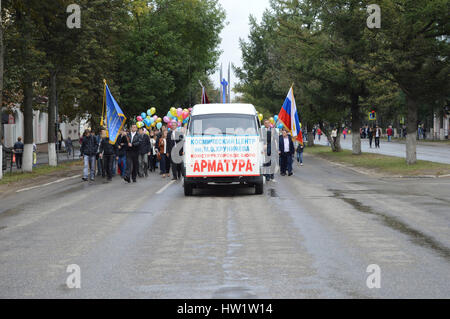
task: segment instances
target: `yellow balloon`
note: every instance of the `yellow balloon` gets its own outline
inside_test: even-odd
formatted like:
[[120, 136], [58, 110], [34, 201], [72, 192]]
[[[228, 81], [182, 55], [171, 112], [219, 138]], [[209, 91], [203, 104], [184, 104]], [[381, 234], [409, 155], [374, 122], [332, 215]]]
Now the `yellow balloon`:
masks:
[[155, 127], [156, 126], [156, 122], [153, 122], [151, 125], [151, 127]]
[[258, 117], [261, 122], [263, 119], [263, 114], [258, 114]]
[[273, 124], [275, 124], [275, 121], [273, 117], [270, 118], [270, 123]]
[[184, 109], [183, 112], [185, 112], [189, 113], [189, 110], [188, 109]]
[[142, 122], [137, 122], [137, 126], [138, 128], [142, 128], [144, 125], [144, 123]]
[[162, 121], [161, 117], [160, 119], [159, 117], [156, 121], [156, 123], [161, 123]]
[[153, 107], [150, 109], [151, 115], [154, 115], [156, 113], [156, 109], [157, 108]]
[[173, 106], [170, 110], [170, 112], [173, 116], [177, 116], [177, 111]]

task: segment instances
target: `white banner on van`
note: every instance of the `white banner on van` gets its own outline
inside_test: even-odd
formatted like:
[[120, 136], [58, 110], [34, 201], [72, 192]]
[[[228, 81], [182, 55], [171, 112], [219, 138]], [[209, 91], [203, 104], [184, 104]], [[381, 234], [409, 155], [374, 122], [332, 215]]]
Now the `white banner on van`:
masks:
[[258, 150], [259, 136], [249, 136], [187, 136], [185, 145], [186, 175], [188, 178], [193, 177], [225, 177], [248, 176], [259, 176], [260, 172]]

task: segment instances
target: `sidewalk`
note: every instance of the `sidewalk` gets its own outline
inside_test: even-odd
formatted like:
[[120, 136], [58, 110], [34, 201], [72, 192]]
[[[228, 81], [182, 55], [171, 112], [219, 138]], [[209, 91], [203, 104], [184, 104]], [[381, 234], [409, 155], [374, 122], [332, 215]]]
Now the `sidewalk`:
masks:
[[[58, 163], [68, 162], [71, 161], [79, 160], [80, 156], [80, 148], [75, 146], [70, 158], [66, 152], [57, 153], [57, 159]], [[38, 147], [36, 166], [48, 165], [49, 161], [48, 152], [43, 151], [39, 153], [39, 150], [43, 150], [43, 147]], [[18, 170], [15, 163], [12, 164], [12, 171], [11, 168], [11, 161], [8, 157], [7, 165], [7, 169], [2, 173], [6, 174], [11, 173], [20, 172], [23, 170]]]
[[[444, 143], [419, 142], [416, 148], [417, 155], [417, 159], [427, 161], [446, 164], [450, 164], [450, 148], [448, 144]], [[396, 142], [388, 142], [382, 139], [380, 142], [380, 149], [374, 148], [374, 141], [370, 149], [368, 139], [361, 139], [361, 148], [362, 152], [373, 153], [404, 158], [406, 157], [406, 143]], [[348, 150], [352, 150], [352, 138], [350, 134], [345, 140], [341, 135], [341, 147]], [[328, 142], [325, 136], [322, 136], [320, 143], [316, 137], [315, 143], [321, 145], [327, 145]]]

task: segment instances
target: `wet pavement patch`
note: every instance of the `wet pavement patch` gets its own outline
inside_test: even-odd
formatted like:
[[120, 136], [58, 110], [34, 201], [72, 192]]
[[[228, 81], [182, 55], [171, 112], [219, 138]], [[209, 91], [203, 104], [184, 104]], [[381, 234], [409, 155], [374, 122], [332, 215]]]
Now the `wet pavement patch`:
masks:
[[249, 288], [243, 287], [224, 287], [219, 289], [214, 293], [212, 298], [215, 299], [256, 299], [257, 297]]
[[347, 198], [343, 196], [343, 192], [336, 190], [328, 190], [333, 192], [335, 198], [340, 199], [354, 207], [357, 210], [363, 213], [373, 215], [377, 217], [385, 225], [406, 235], [410, 238], [412, 242], [420, 246], [432, 249], [437, 253], [442, 256], [449, 260], [450, 260], [450, 249], [437, 241], [433, 238], [407, 225], [397, 218], [393, 216], [389, 216], [375, 211], [369, 206], [363, 204], [356, 200], [352, 198]]
[[115, 211], [111, 213], [114, 214], [125, 214], [132, 215], [149, 214], [153, 214], [153, 212], [147, 211], [131, 211], [133, 212], [127, 211]]
[[269, 193], [271, 197], [279, 197], [275, 189], [271, 188], [270, 190], [269, 188]]

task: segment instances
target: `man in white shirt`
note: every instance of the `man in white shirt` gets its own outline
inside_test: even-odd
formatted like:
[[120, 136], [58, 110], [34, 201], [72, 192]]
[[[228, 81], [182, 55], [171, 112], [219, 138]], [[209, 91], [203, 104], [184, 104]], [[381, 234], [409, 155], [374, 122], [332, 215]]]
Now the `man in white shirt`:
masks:
[[133, 182], [136, 183], [137, 176], [138, 172], [139, 162], [139, 151], [140, 139], [137, 133], [137, 127], [135, 124], [131, 126], [131, 131], [128, 135], [127, 161], [126, 169], [126, 173], [124, 177], [125, 181], [130, 182], [130, 175], [131, 175]]
[[286, 171], [288, 171], [289, 176], [292, 176], [293, 174], [292, 164], [295, 151], [293, 142], [291, 137], [288, 133], [286, 129], [283, 129], [282, 134], [279, 139], [279, 153], [280, 157], [281, 175], [284, 176], [286, 175]]

